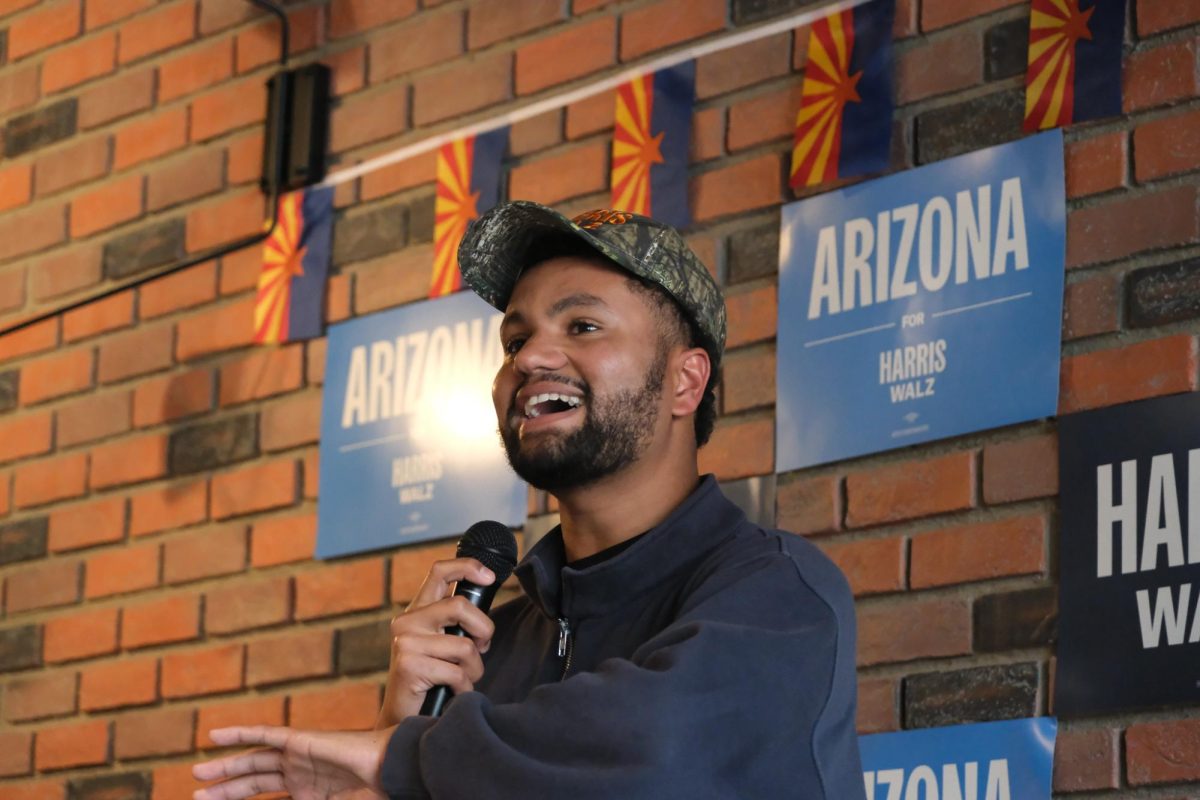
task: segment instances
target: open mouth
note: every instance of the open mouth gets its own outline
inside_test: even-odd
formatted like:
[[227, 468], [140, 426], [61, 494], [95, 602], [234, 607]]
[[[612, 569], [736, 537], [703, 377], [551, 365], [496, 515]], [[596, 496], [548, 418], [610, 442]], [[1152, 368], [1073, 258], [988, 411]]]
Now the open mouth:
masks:
[[523, 410], [526, 419], [533, 419], [546, 415], [561, 413], [573, 410], [581, 406], [583, 401], [581, 397], [565, 395], [556, 393], [542, 393], [528, 398], [525, 402]]

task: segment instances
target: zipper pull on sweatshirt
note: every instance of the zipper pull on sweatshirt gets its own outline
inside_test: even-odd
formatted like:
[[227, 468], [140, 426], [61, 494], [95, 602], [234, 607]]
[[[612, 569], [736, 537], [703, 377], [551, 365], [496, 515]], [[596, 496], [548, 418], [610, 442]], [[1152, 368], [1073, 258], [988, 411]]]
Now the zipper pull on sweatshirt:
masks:
[[562, 658], [567, 655], [571, 632], [568, 620], [565, 618], [558, 618], [557, 621], [559, 628], [559, 635], [557, 649], [557, 656]]

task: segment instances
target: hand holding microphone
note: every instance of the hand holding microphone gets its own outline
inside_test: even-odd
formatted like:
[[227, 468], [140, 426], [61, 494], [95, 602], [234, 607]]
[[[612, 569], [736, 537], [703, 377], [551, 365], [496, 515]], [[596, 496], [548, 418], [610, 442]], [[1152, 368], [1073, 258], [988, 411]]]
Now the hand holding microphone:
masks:
[[436, 562], [406, 611], [392, 620], [391, 631], [393, 638], [389, 677], [377, 728], [392, 725], [415, 713], [438, 716], [450, 695], [470, 691], [483, 673], [481, 654], [487, 650], [494, 628], [486, 614], [498, 588], [515, 568], [517, 549], [514, 536], [504, 524], [486, 520], [473, 525], [460, 540], [455, 559]]

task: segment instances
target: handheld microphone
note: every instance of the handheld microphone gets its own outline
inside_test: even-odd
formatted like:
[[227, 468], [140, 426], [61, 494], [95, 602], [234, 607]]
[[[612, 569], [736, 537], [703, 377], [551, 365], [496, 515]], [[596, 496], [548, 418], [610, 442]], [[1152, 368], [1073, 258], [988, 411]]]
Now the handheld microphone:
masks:
[[[466, 597], [471, 604], [486, 613], [489, 609], [499, 587], [511, 574], [516, 565], [517, 557], [517, 546], [515, 537], [508, 527], [500, 522], [486, 520], [474, 524], [465, 533], [457, 545], [456, 556], [474, 558], [494, 573], [496, 579], [489, 586], [480, 586], [465, 579], [457, 582], [453, 595]], [[429, 690], [420, 711], [421, 715], [439, 717], [452, 693], [448, 686], [440, 685]], [[466, 635], [460, 626], [455, 625], [445, 629], [445, 633], [458, 636]]]

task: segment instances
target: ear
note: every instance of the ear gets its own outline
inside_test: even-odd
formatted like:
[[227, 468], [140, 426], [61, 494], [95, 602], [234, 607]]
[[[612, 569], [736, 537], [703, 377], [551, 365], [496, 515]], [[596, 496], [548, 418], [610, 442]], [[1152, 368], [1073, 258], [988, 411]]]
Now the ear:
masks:
[[687, 416], [694, 413], [703, 399], [711, 372], [711, 363], [707, 352], [702, 348], [690, 348], [680, 352], [675, 358], [674, 383], [672, 397], [672, 414], [677, 417]]

